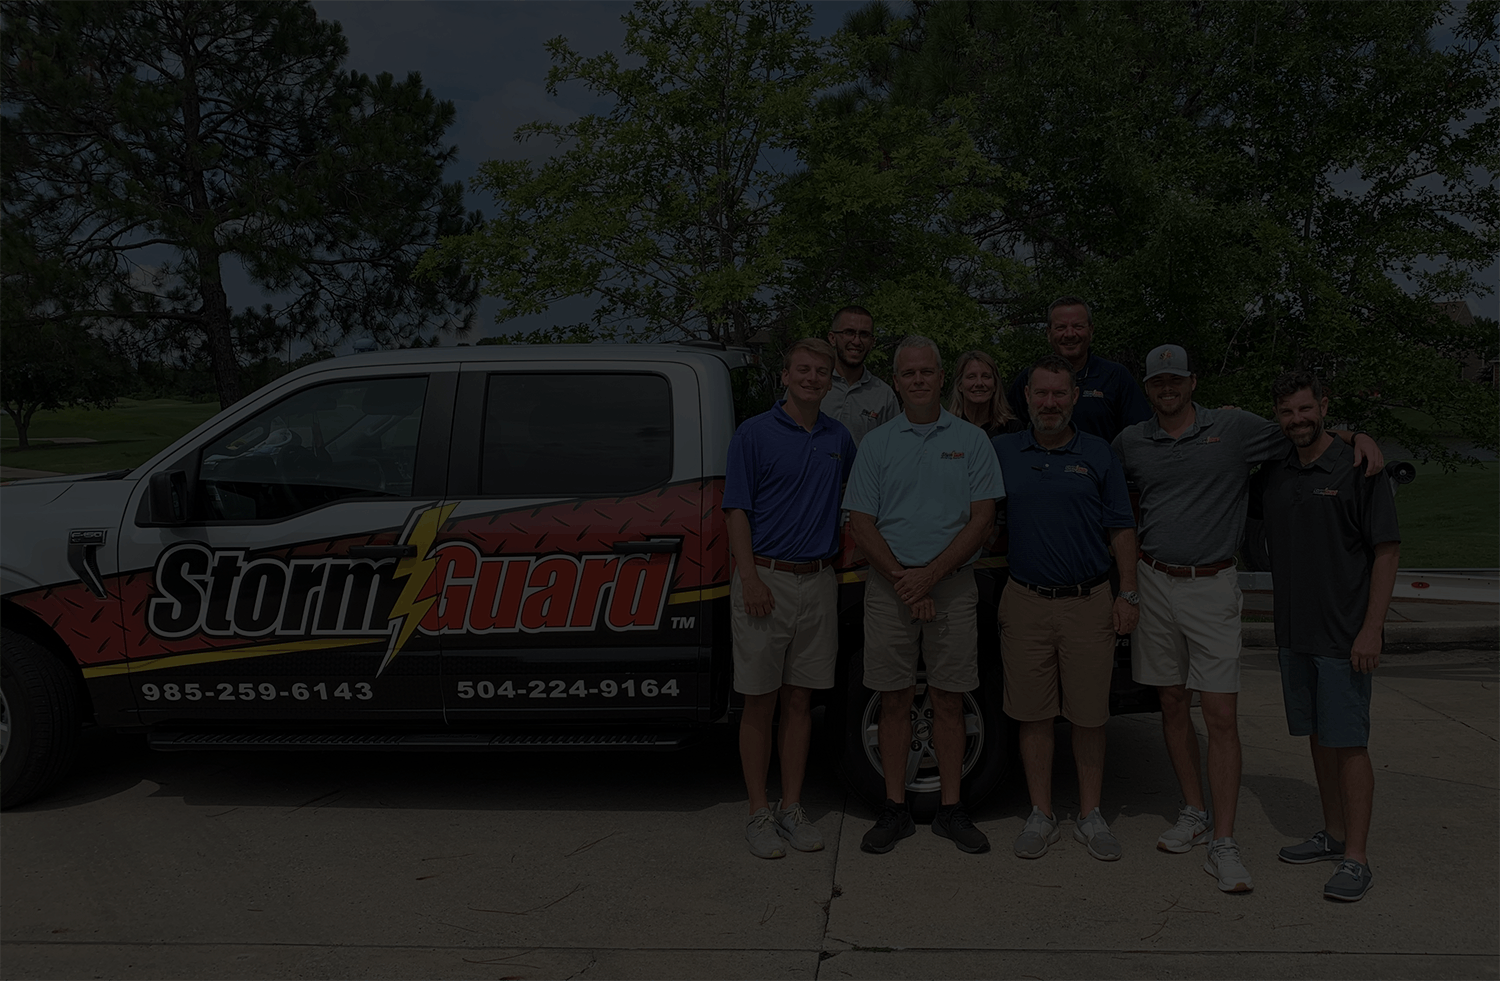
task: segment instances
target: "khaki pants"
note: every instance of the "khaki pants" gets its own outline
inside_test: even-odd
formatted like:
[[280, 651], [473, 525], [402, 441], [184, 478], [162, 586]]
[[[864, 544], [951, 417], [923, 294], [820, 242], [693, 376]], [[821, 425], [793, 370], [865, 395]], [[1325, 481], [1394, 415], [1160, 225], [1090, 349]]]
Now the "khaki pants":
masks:
[[760, 695], [776, 691], [784, 684], [823, 690], [834, 686], [837, 651], [837, 583], [832, 566], [816, 572], [799, 574], [757, 566], [758, 577], [771, 590], [774, 606], [768, 617], [750, 617], [745, 609], [742, 581], [737, 569], [731, 584], [731, 616], [735, 690], [743, 694]]
[[1004, 682], [1004, 712], [1020, 722], [1047, 721], [1060, 715], [1081, 727], [1101, 726], [1107, 721], [1116, 637], [1112, 620], [1113, 602], [1108, 584], [1097, 587], [1086, 597], [1046, 598], [1012, 581], [1003, 590], [999, 611]]

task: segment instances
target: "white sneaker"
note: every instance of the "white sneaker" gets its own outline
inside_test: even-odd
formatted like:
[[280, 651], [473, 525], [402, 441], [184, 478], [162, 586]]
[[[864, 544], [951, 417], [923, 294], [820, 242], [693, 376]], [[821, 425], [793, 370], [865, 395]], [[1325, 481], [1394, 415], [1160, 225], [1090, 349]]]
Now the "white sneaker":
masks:
[[1166, 852], [1178, 854], [1189, 852], [1192, 847], [1209, 842], [1212, 836], [1212, 820], [1211, 813], [1205, 810], [1200, 810], [1190, 805], [1185, 805], [1180, 812], [1177, 822], [1173, 827], [1162, 833], [1157, 842], [1158, 849]]
[[1208, 846], [1207, 856], [1203, 867], [1206, 872], [1216, 877], [1220, 891], [1237, 893], [1252, 891], [1253, 885], [1250, 875], [1240, 857], [1239, 847], [1232, 836], [1213, 840]]
[[745, 835], [750, 852], [757, 857], [769, 859], [778, 859], [784, 857], [786, 852], [770, 809], [764, 807], [757, 810], [747, 822]]
[[809, 852], [823, 849], [824, 843], [820, 832], [807, 816], [801, 804], [796, 802], [789, 808], [783, 810], [779, 803], [773, 813], [777, 834], [798, 851]]

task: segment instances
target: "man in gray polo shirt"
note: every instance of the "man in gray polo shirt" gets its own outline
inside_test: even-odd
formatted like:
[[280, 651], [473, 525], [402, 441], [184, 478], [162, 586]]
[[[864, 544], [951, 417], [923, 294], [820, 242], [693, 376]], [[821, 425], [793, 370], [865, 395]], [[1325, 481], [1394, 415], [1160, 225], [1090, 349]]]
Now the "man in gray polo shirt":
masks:
[[869, 311], [859, 306], [846, 306], [835, 313], [827, 341], [835, 347], [837, 362], [832, 389], [823, 402], [822, 411], [842, 423], [850, 432], [857, 446], [870, 431], [896, 417], [900, 412], [900, 405], [893, 390], [866, 368], [864, 363], [874, 344], [873, 319]]
[[[1253, 885], [1233, 836], [1241, 772], [1241, 750], [1237, 725], [1242, 600], [1234, 558], [1244, 534], [1250, 473], [1256, 465], [1285, 456], [1289, 445], [1277, 424], [1237, 409], [1209, 410], [1191, 400], [1197, 381], [1184, 348], [1165, 344], [1149, 352], [1144, 385], [1154, 418], [1125, 428], [1112, 444], [1140, 493], [1139, 564], [1140, 621], [1132, 643], [1133, 676], [1139, 683], [1156, 685], [1161, 697], [1164, 739], [1185, 802], [1175, 826], [1159, 836], [1158, 849], [1183, 854], [1199, 843], [1210, 846], [1204, 867], [1224, 892], [1248, 892]], [[1203, 792], [1199, 746], [1189, 710], [1193, 693], [1198, 692], [1208, 738], [1208, 782], [1213, 804], [1211, 815]], [[1369, 473], [1378, 472], [1384, 461], [1373, 440], [1363, 434], [1341, 433], [1355, 447], [1355, 465], [1365, 461]]]

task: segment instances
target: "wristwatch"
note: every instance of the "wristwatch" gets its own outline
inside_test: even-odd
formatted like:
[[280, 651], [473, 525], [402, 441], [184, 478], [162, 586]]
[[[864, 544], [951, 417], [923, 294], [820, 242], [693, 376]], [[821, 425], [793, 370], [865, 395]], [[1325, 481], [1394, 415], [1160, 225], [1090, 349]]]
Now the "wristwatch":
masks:
[[1134, 590], [1128, 591], [1121, 591], [1118, 596], [1132, 606], [1138, 606], [1140, 601], [1139, 592]]

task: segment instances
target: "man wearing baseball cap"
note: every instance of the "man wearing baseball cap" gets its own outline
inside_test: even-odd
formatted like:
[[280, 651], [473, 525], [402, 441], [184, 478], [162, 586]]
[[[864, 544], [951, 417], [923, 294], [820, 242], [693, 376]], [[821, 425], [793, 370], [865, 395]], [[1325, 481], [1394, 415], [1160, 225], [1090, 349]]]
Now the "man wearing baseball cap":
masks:
[[[1161, 697], [1164, 739], [1185, 802], [1175, 825], [1159, 836], [1158, 849], [1183, 854], [1199, 843], [1209, 845], [1204, 868], [1225, 892], [1248, 892], [1254, 884], [1239, 854], [1234, 828], [1241, 773], [1241, 750], [1237, 726], [1242, 602], [1234, 556], [1244, 535], [1250, 473], [1259, 463], [1285, 458], [1290, 447], [1278, 424], [1238, 409], [1209, 410], [1191, 399], [1197, 383], [1192, 361], [1182, 346], [1167, 344], [1152, 349], [1146, 360], [1145, 392], [1155, 414], [1151, 419], [1127, 427], [1112, 441], [1127, 476], [1139, 489], [1139, 621], [1131, 648], [1135, 681], [1156, 686]], [[1378, 473], [1385, 462], [1373, 439], [1364, 434], [1337, 433], [1354, 447], [1354, 466], [1364, 463], [1368, 474]], [[1208, 737], [1207, 769], [1212, 811], [1204, 794], [1199, 746], [1189, 711], [1193, 693], [1198, 692]]]

